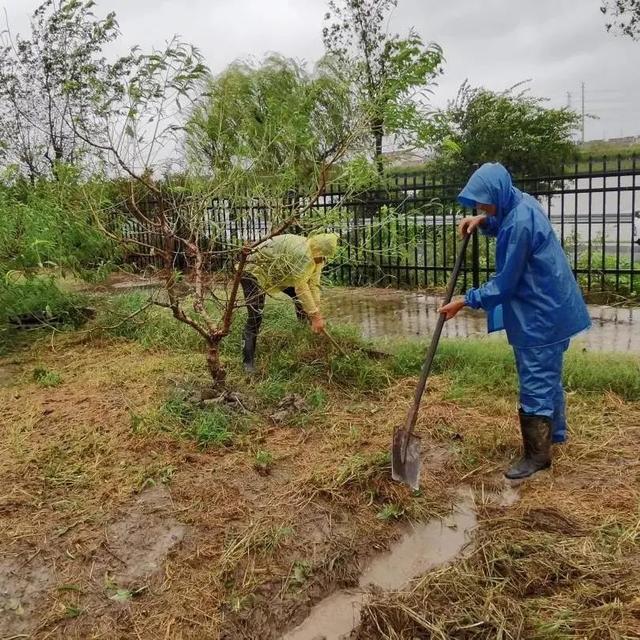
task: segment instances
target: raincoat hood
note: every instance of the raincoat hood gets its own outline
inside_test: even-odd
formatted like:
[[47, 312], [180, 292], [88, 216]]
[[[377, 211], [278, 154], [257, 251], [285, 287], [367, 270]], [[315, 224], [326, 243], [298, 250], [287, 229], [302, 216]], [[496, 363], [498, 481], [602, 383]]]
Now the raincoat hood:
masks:
[[499, 163], [485, 163], [473, 173], [466, 185], [458, 196], [458, 201], [463, 207], [474, 208], [476, 203], [496, 205], [496, 219], [499, 225], [507, 214], [521, 202], [523, 195], [521, 191], [513, 186], [511, 176], [504, 166]]
[[330, 258], [336, 254], [339, 239], [337, 235], [332, 233], [326, 233], [310, 236], [308, 240], [311, 251], [314, 258], [321, 258], [319, 257]]

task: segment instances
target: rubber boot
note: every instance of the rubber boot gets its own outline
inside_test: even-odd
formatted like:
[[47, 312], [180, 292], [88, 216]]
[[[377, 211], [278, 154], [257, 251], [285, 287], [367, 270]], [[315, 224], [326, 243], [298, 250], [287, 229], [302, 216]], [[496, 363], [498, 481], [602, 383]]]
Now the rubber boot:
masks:
[[523, 441], [524, 454], [504, 475], [509, 479], [521, 479], [529, 477], [535, 473], [551, 466], [551, 438], [552, 422], [550, 418], [542, 416], [527, 415], [520, 412], [520, 423]]
[[552, 444], [565, 444], [567, 441], [567, 426], [564, 389], [561, 386], [554, 397], [554, 414], [552, 420]]
[[247, 333], [244, 337], [243, 350], [243, 364], [245, 372], [250, 373], [255, 373], [255, 354], [257, 338], [256, 335]]

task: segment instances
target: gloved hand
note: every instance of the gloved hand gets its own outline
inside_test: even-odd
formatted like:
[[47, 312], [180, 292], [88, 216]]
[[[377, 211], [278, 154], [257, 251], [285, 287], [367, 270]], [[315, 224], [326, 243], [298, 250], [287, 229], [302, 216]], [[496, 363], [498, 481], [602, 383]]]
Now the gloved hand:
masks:
[[311, 324], [311, 330], [316, 334], [320, 334], [324, 332], [326, 324], [324, 319], [322, 315], [318, 312], [310, 316]]

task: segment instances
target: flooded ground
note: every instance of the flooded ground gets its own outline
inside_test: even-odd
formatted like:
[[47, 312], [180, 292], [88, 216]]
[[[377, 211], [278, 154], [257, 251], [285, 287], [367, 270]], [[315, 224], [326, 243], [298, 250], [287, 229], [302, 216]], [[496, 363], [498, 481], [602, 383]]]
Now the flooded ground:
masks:
[[[388, 289], [358, 288], [334, 288], [325, 291], [325, 307], [327, 317], [338, 322], [345, 322], [359, 327], [365, 337], [373, 338], [406, 337], [426, 338], [431, 334], [437, 322], [438, 297], [416, 292]], [[593, 320], [593, 327], [589, 332], [576, 339], [588, 351], [640, 353], [640, 309], [607, 307], [591, 305], [589, 309]], [[449, 338], [481, 337], [486, 335], [486, 321], [483, 312], [464, 310], [454, 319], [445, 324], [443, 336]]]
[[[354, 288], [335, 287], [326, 289], [324, 293], [324, 307], [328, 318], [358, 326], [366, 338], [428, 338], [435, 327], [438, 317], [439, 298], [429, 294], [405, 290], [362, 287]], [[618, 352], [640, 354], [640, 308], [618, 307], [599, 305], [588, 305], [593, 324], [590, 331], [575, 340], [588, 351], [603, 352]], [[466, 309], [444, 326], [443, 337], [448, 338], [482, 337], [487, 335], [485, 314], [481, 312]], [[162, 283], [153, 279], [133, 278], [128, 274], [124, 274], [121, 279], [109, 284], [109, 288], [116, 291], [155, 289]], [[496, 334], [496, 339], [504, 339], [504, 333]]]
[[[407, 525], [400, 539], [392, 545], [388, 551], [375, 557], [365, 568], [360, 577], [358, 588], [353, 590], [342, 590], [334, 593], [317, 604], [302, 624], [282, 637], [282, 640], [344, 640], [359, 625], [361, 612], [368, 590], [372, 587], [379, 590], [388, 591], [400, 589], [413, 579], [436, 567], [448, 564], [465, 552], [477, 523], [473, 492], [462, 489], [459, 493], [460, 500], [450, 515], [446, 519]], [[517, 492], [508, 486], [504, 491], [491, 497], [492, 501], [502, 506], [513, 504], [518, 498]]]

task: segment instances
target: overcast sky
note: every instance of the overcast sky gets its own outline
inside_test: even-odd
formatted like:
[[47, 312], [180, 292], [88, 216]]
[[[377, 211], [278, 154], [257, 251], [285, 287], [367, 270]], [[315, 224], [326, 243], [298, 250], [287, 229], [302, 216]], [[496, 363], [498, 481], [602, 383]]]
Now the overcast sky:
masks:
[[[598, 120], [586, 120], [586, 139], [640, 135], [640, 42], [608, 34], [604, 28], [604, 18], [599, 10], [600, 0], [400, 0], [389, 27], [391, 31], [404, 33], [413, 25], [425, 40], [438, 42], [443, 48], [446, 60], [445, 71], [433, 98], [434, 104], [444, 105], [466, 78], [474, 85], [500, 90], [522, 80], [531, 79], [532, 93], [550, 98], [552, 105], [565, 106], [570, 92], [573, 106], [580, 109], [581, 81], [585, 82], [586, 112], [599, 116]], [[199, 47], [213, 70], [218, 71], [235, 59], [274, 51], [312, 63], [322, 55], [321, 31], [327, 4], [326, 0], [97, 0], [97, 13], [116, 11], [123, 34], [119, 46], [123, 52], [134, 43], [144, 47], [159, 46], [175, 33]], [[1, 0], [13, 32], [27, 32], [30, 14], [40, 2], [36, 0]]]

